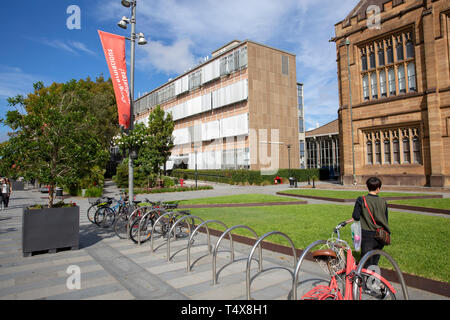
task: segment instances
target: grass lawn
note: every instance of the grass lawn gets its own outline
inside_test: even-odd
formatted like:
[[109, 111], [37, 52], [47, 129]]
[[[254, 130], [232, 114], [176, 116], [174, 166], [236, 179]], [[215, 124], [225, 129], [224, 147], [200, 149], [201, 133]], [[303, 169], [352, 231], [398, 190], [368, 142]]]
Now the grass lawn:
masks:
[[[324, 197], [344, 199], [355, 199], [362, 195], [366, 195], [369, 193], [366, 191], [358, 191], [336, 190], [328, 190], [296, 189], [294, 190], [290, 189], [281, 192], [299, 195], [315, 196]], [[415, 196], [428, 195], [430, 194], [416, 193], [410, 193], [388, 192], [383, 192], [383, 191], [379, 193], [379, 196], [384, 197]]]
[[291, 198], [271, 195], [259, 194], [238, 194], [240, 195], [221, 196], [217, 197], [201, 198], [189, 200], [183, 200], [179, 202], [180, 205], [199, 204], [220, 204], [243, 203], [258, 203], [281, 202], [285, 202], [300, 201], [297, 199]]
[[[352, 206], [331, 205], [296, 205], [257, 207], [217, 208], [211, 209], [201, 208], [191, 209], [192, 214], [205, 219], [216, 219], [223, 222], [229, 227], [240, 224], [247, 225], [256, 231], [259, 236], [271, 231], [281, 231], [290, 237], [297, 248], [303, 249], [308, 245], [318, 239], [328, 239], [331, 235], [333, 229], [338, 223], [348, 219], [352, 213]], [[427, 216], [401, 212], [390, 211], [389, 220], [392, 233], [392, 245], [383, 249], [396, 260], [402, 271], [408, 273], [446, 282], [450, 282], [450, 273], [447, 242], [450, 237], [450, 219], [439, 217]], [[285, 245], [289, 245], [285, 239], [276, 235], [265, 239], [269, 241]], [[342, 231], [342, 238], [351, 243], [350, 225]], [[383, 256], [380, 260], [380, 266], [392, 269], [392, 265]], [[251, 233], [244, 229], [236, 229], [235, 233], [252, 237]], [[220, 230], [224, 229], [221, 225], [211, 223], [210, 227]], [[359, 260], [359, 253], [355, 252], [355, 257]]]
[[422, 199], [400, 200], [393, 200], [389, 201], [389, 203], [396, 204], [401, 204], [415, 206], [432, 208], [441, 209], [445, 209], [450, 210], [450, 198], [444, 198], [440, 199]]

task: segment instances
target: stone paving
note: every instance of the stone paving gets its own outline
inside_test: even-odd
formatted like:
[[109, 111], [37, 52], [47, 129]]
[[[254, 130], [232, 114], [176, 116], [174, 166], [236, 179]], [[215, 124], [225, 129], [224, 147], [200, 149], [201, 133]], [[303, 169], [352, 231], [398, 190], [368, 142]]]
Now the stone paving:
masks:
[[[23, 258], [21, 245], [22, 229], [22, 206], [38, 202], [46, 203], [46, 195], [36, 190], [14, 192], [8, 209], [0, 212], [0, 300], [18, 300], [41, 299], [55, 300], [64, 299], [115, 300], [141, 299], [188, 300], [239, 300], [246, 299], [246, 259], [252, 247], [235, 243], [235, 262], [230, 264], [227, 240], [220, 246], [225, 252], [219, 252], [217, 261], [218, 281], [214, 286], [212, 282], [212, 259], [207, 250], [205, 234], [201, 234], [195, 238], [195, 244], [191, 251], [192, 272], [186, 272], [186, 238], [171, 242], [171, 261], [167, 262], [166, 243], [160, 239], [155, 244], [156, 251], [151, 253], [149, 241], [139, 246], [128, 240], [119, 239], [111, 230], [98, 228], [87, 220], [86, 211], [89, 205], [87, 199], [78, 198], [66, 199], [66, 202], [72, 200], [80, 206], [80, 249], [72, 251], [60, 251], [56, 253], [45, 253]], [[263, 249], [263, 273], [257, 273], [257, 262], [252, 263], [251, 273], [252, 277], [251, 294], [255, 300], [275, 300], [288, 298], [291, 287], [294, 262], [293, 257]], [[215, 185], [215, 190], [161, 194], [148, 197], [154, 200], [173, 200], [241, 193], [267, 193], [272, 194], [288, 186], [247, 187]], [[412, 288], [408, 288], [410, 299], [447, 299], [447, 298]], [[301, 275], [301, 282], [319, 278], [320, 273], [311, 262], [306, 261], [305, 268], [307, 272]], [[73, 265], [81, 271], [81, 288], [73, 288], [69, 282]], [[118, 195], [119, 190], [109, 183], [106, 190], [106, 195]], [[218, 238], [212, 236], [211, 240], [214, 246]], [[400, 289], [398, 298], [402, 298]]]

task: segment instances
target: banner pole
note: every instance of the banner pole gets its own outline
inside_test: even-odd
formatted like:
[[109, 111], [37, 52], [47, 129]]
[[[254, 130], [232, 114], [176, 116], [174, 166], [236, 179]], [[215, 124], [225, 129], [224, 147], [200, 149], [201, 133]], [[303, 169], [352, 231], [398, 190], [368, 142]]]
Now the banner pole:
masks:
[[[134, 83], [135, 61], [135, 41], [136, 35], [135, 31], [136, 23], [136, 1], [132, 1], [131, 33], [131, 50], [130, 54], [131, 56], [130, 85], [130, 118], [129, 131], [131, 135], [134, 126]], [[134, 169], [132, 153], [132, 148], [129, 151], [129, 204], [133, 205], [134, 195]]]

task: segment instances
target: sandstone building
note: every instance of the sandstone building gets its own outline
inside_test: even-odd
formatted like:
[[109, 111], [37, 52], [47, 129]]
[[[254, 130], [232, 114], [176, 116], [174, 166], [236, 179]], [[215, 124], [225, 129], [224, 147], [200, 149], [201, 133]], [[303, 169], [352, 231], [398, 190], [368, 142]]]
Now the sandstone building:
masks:
[[[450, 47], [450, 2], [446, 0], [364, 0], [359, 2], [346, 18], [335, 25], [335, 37], [331, 40], [336, 43], [337, 64], [339, 85], [339, 103], [338, 118], [339, 122], [341, 178], [344, 184], [351, 184], [353, 180], [353, 166], [357, 183], [364, 183], [366, 178], [373, 175], [379, 176], [386, 185], [450, 186], [450, 79], [449, 75]], [[354, 151], [352, 150], [352, 130]]]

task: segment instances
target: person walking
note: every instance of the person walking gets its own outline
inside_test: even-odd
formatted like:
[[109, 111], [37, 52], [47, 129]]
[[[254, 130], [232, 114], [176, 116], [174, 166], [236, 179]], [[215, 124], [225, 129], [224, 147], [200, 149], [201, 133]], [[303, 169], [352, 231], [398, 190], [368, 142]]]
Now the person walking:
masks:
[[4, 178], [0, 178], [0, 210], [3, 211], [4, 209], [4, 197], [6, 197], [6, 194], [3, 193], [3, 190]]
[[7, 208], [9, 204], [9, 200], [12, 193], [12, 186], [11, 182], [9, 178], [5, 178], [6, 190], [6, 208]]

